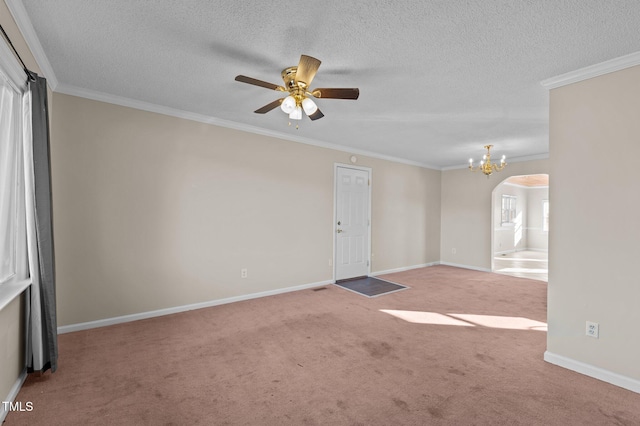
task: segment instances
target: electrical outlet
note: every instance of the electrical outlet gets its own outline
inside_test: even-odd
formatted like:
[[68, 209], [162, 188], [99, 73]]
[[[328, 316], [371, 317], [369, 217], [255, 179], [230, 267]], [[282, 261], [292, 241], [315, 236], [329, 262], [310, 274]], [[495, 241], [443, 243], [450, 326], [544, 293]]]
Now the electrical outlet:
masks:
[[242, 268], [244, 269], [241, 269], [241, 278], [247, 278], [248, 274], [248, 270], [246, 268]]
[[454, 254], [454, 256], [457, 252], [456, 248], [452, 248], [452, 254]]
[[599, 338], [599, 324], [594, 322], [586, 321], [586, 335], [590, 337], [597, 338]]

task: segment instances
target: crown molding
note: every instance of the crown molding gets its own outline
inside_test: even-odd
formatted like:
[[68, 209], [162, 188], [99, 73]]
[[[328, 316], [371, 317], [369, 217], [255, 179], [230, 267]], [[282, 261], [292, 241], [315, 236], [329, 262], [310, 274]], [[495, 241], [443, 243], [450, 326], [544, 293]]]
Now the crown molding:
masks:
[[[543, 160], [549, 158], [549, 153], [542, 153], [544, 154], [539, 154], [509, 158], [507, 165], [510, 163], [515, 163], [528, 161]], [[468, 161], [467, 164], [461, 165], [449, 166], [441, 168], [442, 171], [445, 171], [461, 169], [468, 169]]]
[[33, 55], [38, 65], [45, 77], [50, 88], [54, 91], [58, 85], [58, 81], [51, 65], [46, 55], [28, 15], [21, 0], [4, 0], [14, 20]]
[[549, 153], [547, 152], [548, 153], [536, 154], [527, 156], [513, 157], [509, 160], [512, 163], [540, 160], [548, 159], [549, 157]]
[[102, 102], [189, 120], [247, 132], [305, 144], [368, 157], [429, 169], [440, 170], [440, 168], [434, 166], [400, 158], [381, 154], [366, 150], [358, 149], [308, 138], [297, 136], [223, 119], [164, 106], [110, 94], [59, 83], [55, 92]]
[[634, 53], [583, 68], [544, 80], [540, 84], [548, 90], [554, 89], [560, 87], [595, 77], [634, 66], [640, 65], [640, 51]]

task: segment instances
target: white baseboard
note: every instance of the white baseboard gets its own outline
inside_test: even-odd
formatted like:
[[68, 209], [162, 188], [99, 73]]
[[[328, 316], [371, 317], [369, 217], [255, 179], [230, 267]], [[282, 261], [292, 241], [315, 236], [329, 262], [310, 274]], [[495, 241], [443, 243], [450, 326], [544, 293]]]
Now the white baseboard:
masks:
[[392, 273], [401, 272], [414, 269], [438, 265], [441, 263], [439, 261], [435, 262], [434, 262], [416, 265], [386, 270], [374, 272], [370, 272], [370, 276], [378, 276]]
[[27, 376], [27, 371], [24, 369], [10, 390], [8, 395], [0, 402], [0, 423], [1, 424], [3, 423], [9, 411], [5, 408], [5, 404], [1, 404], [3, 402], [14, 402]]
[[74, 324], [57, 327], [58, 334], [66, 333], [96, 328], [166, 315], [215, 306], [279, 294], [295, 291], [303, 290], [330, 284], [334, 283], [333, 279], [319, 282], [290, 287], [243, 295], [192, 304], [133, 314]]
[[544, 352], [544, 360], [550, 363], [588, 376], [629, 390], [640, 394], [640, 380], [638, 380], [628, 377], [584, 363], [547, 351]]
[[499, 255], [515, 253], [523, 251], [545, 252], [549, 252], [548, 251], [547, 249], [527, 248], [520, 248], [518, 249], [512, 249], [504, 251], [499, 251], [494, 253], [495, 256], [499, 256]]
[[511, 250], [499, 251], [494, 253], [495, 256], [502, 255], [504, 255], [514, 253], [518, 251], [515, 249], [509, 249]]
[[455, 267], [460, 268], [473, 270], [483, 272], [492, 272], [491, 269], [478, 267], [474, 266], [459, 264], [447, 262], [442, 262], [441, 260], [440, 264], [442, 265]]

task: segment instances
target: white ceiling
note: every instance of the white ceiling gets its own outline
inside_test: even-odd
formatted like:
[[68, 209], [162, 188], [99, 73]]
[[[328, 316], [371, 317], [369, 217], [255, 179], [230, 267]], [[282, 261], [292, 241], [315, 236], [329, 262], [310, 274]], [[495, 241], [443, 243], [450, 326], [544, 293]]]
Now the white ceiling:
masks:
[[[640, 51], [640, 0], [481, 0], [401, 1], [379, 0], [298, 1], [186, 0], [5, 0], [37, 55], [38, 62], [56, 91], [135, 105], [323, 146], [339, 146], [349, 152], [370, 154], [439, 169], [466, 165], [469, 157], [480, 158], [485, 144], [494, 144], [494, 156], [537, 158], [548, 155], [548, 92], [539, 82], [564, 73]], [[323, 60], [311, 87], [360, 87], [358, 101], [321, 99], [316, 102], [326, 117], [313, 122], [304, 117], [298, 129], [288, 126], [289, 119], [279, 108], [261, 116], [252, 111], [282, 96], [278, 92], [233, 81], [238, 73], [281, 85], [280, 70], [297, 64], [302, 53]]]

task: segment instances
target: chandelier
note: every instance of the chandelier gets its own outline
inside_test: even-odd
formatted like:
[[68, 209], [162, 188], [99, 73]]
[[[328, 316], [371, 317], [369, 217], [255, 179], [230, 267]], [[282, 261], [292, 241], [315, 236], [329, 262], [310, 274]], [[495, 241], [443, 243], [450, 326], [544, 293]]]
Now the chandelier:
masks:
[[469, 169], [474, 172], [477, 171], [482, 171], [488, 178], [494, 171], [498, 172], [504, 169], [507, 164], [505, 155], [502, 156], [501, 160], [500, 165], [494, 164], [491, 163], [491, 157], [490, 150], [494, 145], [485, 145], [484, 148], [487, 149], [487, 153], [483, 155], [483, 160], [481, 161], [479, 166], [475, 167], [473, 165], [473, 159], [469, 159]]

